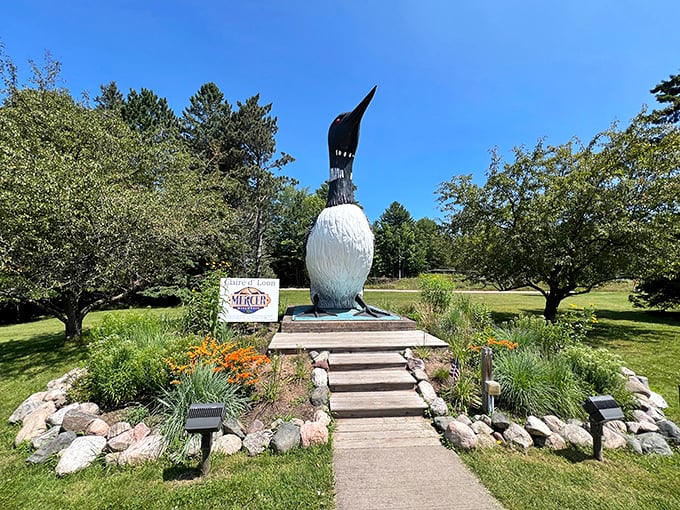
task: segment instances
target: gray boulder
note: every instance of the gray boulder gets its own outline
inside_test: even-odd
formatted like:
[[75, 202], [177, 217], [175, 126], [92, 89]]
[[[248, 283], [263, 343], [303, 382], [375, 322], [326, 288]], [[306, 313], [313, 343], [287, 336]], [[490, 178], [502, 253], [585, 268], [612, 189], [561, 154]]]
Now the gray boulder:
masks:
[[473, 422], [470, 426], [474, 432], [478, 435], [489, 435], [489, 436], [493, 434], [493, 429], [484, 422], [482, 420]]
[[77, 437], [75, 433], [71, 432], [62, 432], [50, 441], [44, 444], [29, 457], [26, 461], [27, 463], [36, 464], [41, 463], [49, 459], [53, 455], [67, 448]]
[[42, 446], [50, 442], [55, 438], [56, 438], [60, 431], [58, 427], [53, 427], [48, 429], [41, 435], [32, 439], [31, 444], [33, 448], [38, 449]]
[[447, 415], [448, 411], [448, 407], [444, 399], [440, 397], [436, 397], [436, 398], [430, 401], [429, 404], [430, 409], [435, 416], [443, 416]]
[[553, 415], [547, 415], [542, 417], [543, 422], [545, 423], [552, 432], [558, 432], [566, 423], [559, 418]]
[[82, 405], [77, 408], [69, 411], [64, 415], [62, 423], [62, 429], [65, 431], [71, 431], [77, 434], [81, 434], [85, 432], [89, 424], [96, 419], [100, 419], [98, 415], [81, 411]]
[[567, 442], [577, 447], [584, 448], [592, 448], [593, 444], [593, 437], [585, 429], [575, 424], [567, 423], [561, 429], [559, 433]]
[[63, 422], [64, 416], [70, 411], [76, 409], [80, 406], [80, 403], [73, 403], [62, 407], [59, 409], [48, 418], [48, 423], [54, 426], [61, 426]]
[[637, 379], [631, 376], [628, 380], [625, 385], [626, 390], [632, 393], [638, 393], [643, 395], [649, 397], [651, 393], [649, 389]]
[[511, 423], [509, 427], [503, 432], [503, 436], [507, 444], [513, 448], [517, 448], [523, 451], [527, 451], [529, 447], [533, 445], [533, 440], [530, 434], [523, 428], [515, 423]]
[[650, 391], [650, 393], [649, 400], [651, 404], [660, 409], [666, 409], [668, 406], [668, 404], [663, 397], [659, 394], [652, 391]]
[[629, 449], [638, 454], [642, 455], [643, 453], [641, 444], [639, 440], [636, 436], [628, 435], [626, 437], [628, 450]]
[[546, 438], [545, 437], [544, 446], [556, 451], [559, 450], [563, 450], [567, 448], [567, 444], [564, 438], [559, 434], [559, 433], [555, 432]]
[[624, 435], [628, 432], [625, 422], [618, 420], [607, 422], [604, 424], [604, 428], [608, 428], [617, 433]]
[[222, 426], [224, 434], [232, 434], [238, 436], [241, 440], [245, 438], [245, 429], [238, 419], [231, 417], [227, 417], [223, 422]]
[[456, 420], [468, 426], [471, 426], [473, 422], [470, 419], [466, 414], [460, 413], [456, 418]]
[[649, 423], [654, 424], [655, 420], [645, 412], [640, 410], [635, 409], [632, 413], [633, 416], [636, 421], [642, 423]]
[[603, 447], [610, 449], [618, 449], [626, 447], [628, 443], [626, 437], [611, 429], [603, 426]]
[[313, 419], [313, 421], [322, 423], [325, 427], [330, 425], [332, 420], [330, 416], [323, 410], [321, 409], [317, 409], [314, 414]]
[[448, 426], [451, 421], [454, 421], [454, 418], [451, 416], [438, 416], [433, 419], [433, 423], [436, 429], [440, 432], [444, 432]]
[[644, 433], [637, 436], [637, 438], [640, 442], [641, 447], [643, 454], [656, 454], [666, 456], [672, 456], [673, 453], [665, 438], [661, 434], [654, 432]]
[[659, 430], [659, 432], [671, 440], [675, 445], [680, 445], [680, 427], [673, 422], [669, 420], [664, 419], [657, 422], [656, 424]]
[[428, 403], [438, 397], [432, 385], [427, 381], [420, 381], [417, 386], [424, 400]]
[[413, 371], [413, 376], [416, 380], [417, 381], [425, 380], [426, 381], [430, 379], [424, 369], [416, 369], [414, 370]]
[[545, 423], [538, 418], [534, 416], [529, 416], [526, 421], [525, 428], [528, 433], [533, 436], [547, 437], [551, 435], [552, 431]]
[[479, 440], [477, 436], [469, 426], [456, 420], [450, 422], [445, 431], [445, 437], [452, 443], [454, 447], [464, 450], [471, 450], [477, 447]]
[[493, 413], [491, 419], [493, 428], [502, 432], [509, 428], [512, 422], [510, 420], [505, 414], [499, 411]]
[[43, 397], [46, 392], [40, 392], [33, 394], [27, 398], [17, 407], [7, 421], [11, 424], [22, 423], [23, 419], [43, 404]]
[[408, 369], [412, 371], [419, 370], [425, 370], [425, 364], [423, 360], [416, 358], [412, 357], [408, 359], [407, 360], [407, 365]]
[[270, 444], [272, 437], [272, 431], [266, 429], [261, 431], [253, 433], [247, 435], [243, 441], [243, 448], [247, 451], [249, 456], [255, 456], [261, 454]]
[[82, 436], [75, 439], [68, 447], [63, 450], [61, 457], [56, 467], [56, 472], [57, 476], [62, 476], [82, 470], [91, 465], [94, 460], [103, 450], [106, 443], [106, 438], [99, 436]]
[[312, 371], [312, 382], [315, 387], [324, 387], [328, 385], [328, 375], [327, 371], [321, 368], [314, 368]]
[[478, 434], [477, 437], [478, 441], [477, 448], [483, 448], [481, 449], [492, 448], [498, 446], [498, 442], [491, 435], [485, 434]]
[[271, 444], [275, 452], [280, 453], [285, 453], [290, 450], [298, 447], [301, 439], [300, 434], [300, 429], [296, 426], [290, 423], [284, 423], [278, 427], [271, 440]]
[[101, 411], [99, 407], [96, 403], [90, 402], [84, 402], [86, 403], [81, 403], [78, 408], [78, 410], [84, 413], [88, 413], [90, 414], [97, 415], [97, 416], [101, 414]]
[[323, 387], [318, 387], [313, 390], [310, 396], [310, 401], [313, 406], [318, 407], [322, 407], [327, 406], [329, 401], [330, 395], [330, 389], [326, 386], [321, 386]]

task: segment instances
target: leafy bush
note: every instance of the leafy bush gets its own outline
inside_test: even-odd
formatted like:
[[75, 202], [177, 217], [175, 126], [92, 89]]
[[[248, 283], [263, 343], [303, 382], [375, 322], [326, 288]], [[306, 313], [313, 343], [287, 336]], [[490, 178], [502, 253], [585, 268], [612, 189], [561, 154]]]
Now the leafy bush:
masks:
[[435, 274], [420, 274], [419, 281], [421, 292], [421, 301], [430, 306], [436, 311], [442, 312], [448, 308], [452, 298], [451, 292], [454, 287], [452, 280], [447, 276]]
[[561, 322], [551, 323], [541, 317], [525, 315], [521, 315], [495, 328], [495, 336], [500, 339], [504, 339], [517, 344], [521, 347], [532, 347], [547, 355], [555, 354], [576, 341], [576, 336], [572, 327], [568, 322]]
[[623, 364], [621, 358], [615, 354], [605, 349], [596, 349], [582, 345], [569, 347], [565, 352], [565, 357], [569, 362], [573, 370], [584, 382], [590, 393], [597, 394], [610, 394], [617, 391], [623, 384], [623, 380], [620, 375], [620, 368]]
[[192, 289], [186, 296], [183, 303], [184, 309], [181, 321], [183, 329], [187, 333], [202, 335], [210, 334], [215, 335], [220, 324], [218, 320], [219, 310], [219, 301], [220, 279], [228, 276], [229, 263], [223, 262], [219, 264], [211, 264], [210, 269], [201, 277], [197, 287]]
[[186, 457], [191, 437], [185, 433], [184, 427], [190, 405], [196, 403], [225, 403], [225, 416], [237, 417], [248, 408], [248, 397], [239, 384], [229, 382], [227, 374], [214, 370], [214, 366], [202, 363], [195, 366], [194, 370], [182, 373], [174, 387], [170, 389], [163, 389], [158, 401], [157, 412], [161, 413], [164, 417], [160, 430], [168, 441], [171, 458], [177, 460]]
[[148, 400], [170, 381], [170, 371], [162, 359], [183, 350], [188, 339], [179, 338], [169, 320], [136, 314], [121, 316], [112, 315], [106, 316], [102, 324], [93, 331], [93, 339], [89, 345], [89, 355], [87, 363], [88, 374], [81, 388], [89, 397], [103, 406], [118, 406], [127, 402], [138, 400]]

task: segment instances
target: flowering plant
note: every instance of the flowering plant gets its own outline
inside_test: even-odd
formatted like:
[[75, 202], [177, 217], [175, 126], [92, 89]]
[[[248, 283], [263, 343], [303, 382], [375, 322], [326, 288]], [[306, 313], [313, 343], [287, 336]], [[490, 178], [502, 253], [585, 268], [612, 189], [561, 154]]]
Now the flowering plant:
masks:
[[494, 346], [512, 351], [518, 347], [519, 343], [508, 340], [498, 340], [493, 337], [487, 337], [486, 344], [480, 343], [479, 344], [471, 343], [469, 344], [468, 348], [473, 351], [478, 352], [484, 347], [489, 347], [494, 348]]

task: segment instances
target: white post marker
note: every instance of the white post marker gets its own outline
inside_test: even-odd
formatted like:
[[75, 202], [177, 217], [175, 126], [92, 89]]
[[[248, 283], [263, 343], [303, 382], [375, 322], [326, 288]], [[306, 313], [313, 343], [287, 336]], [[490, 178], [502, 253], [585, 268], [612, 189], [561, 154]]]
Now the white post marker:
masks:
[[279, 289], [279, 279], [251, 278], [222, 278], [220, 282], [220, 311], [218, 319], [223, 322], [278, 322]]

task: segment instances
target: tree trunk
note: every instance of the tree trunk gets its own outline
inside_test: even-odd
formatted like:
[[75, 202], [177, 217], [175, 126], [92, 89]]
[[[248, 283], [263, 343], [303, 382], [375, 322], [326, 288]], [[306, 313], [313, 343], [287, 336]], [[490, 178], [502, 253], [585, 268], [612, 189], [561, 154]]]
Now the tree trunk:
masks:
[[78, 338], [82, 335], [82, 326], [84, 315], [80, 310], [78, 304], [79, 301], [78, 296], [72, 295], [65, 295], [64, 298], [65, 332], [66, 340], [70, 340]]
[[547, 321], [554, 323], [557, 321], [557, 313], [559, 305], [562, 299], [558, 293], [557, 295], [554, 291], [550, 291], [550, 293], [545, 297], [546, 301], [543, 315]]

